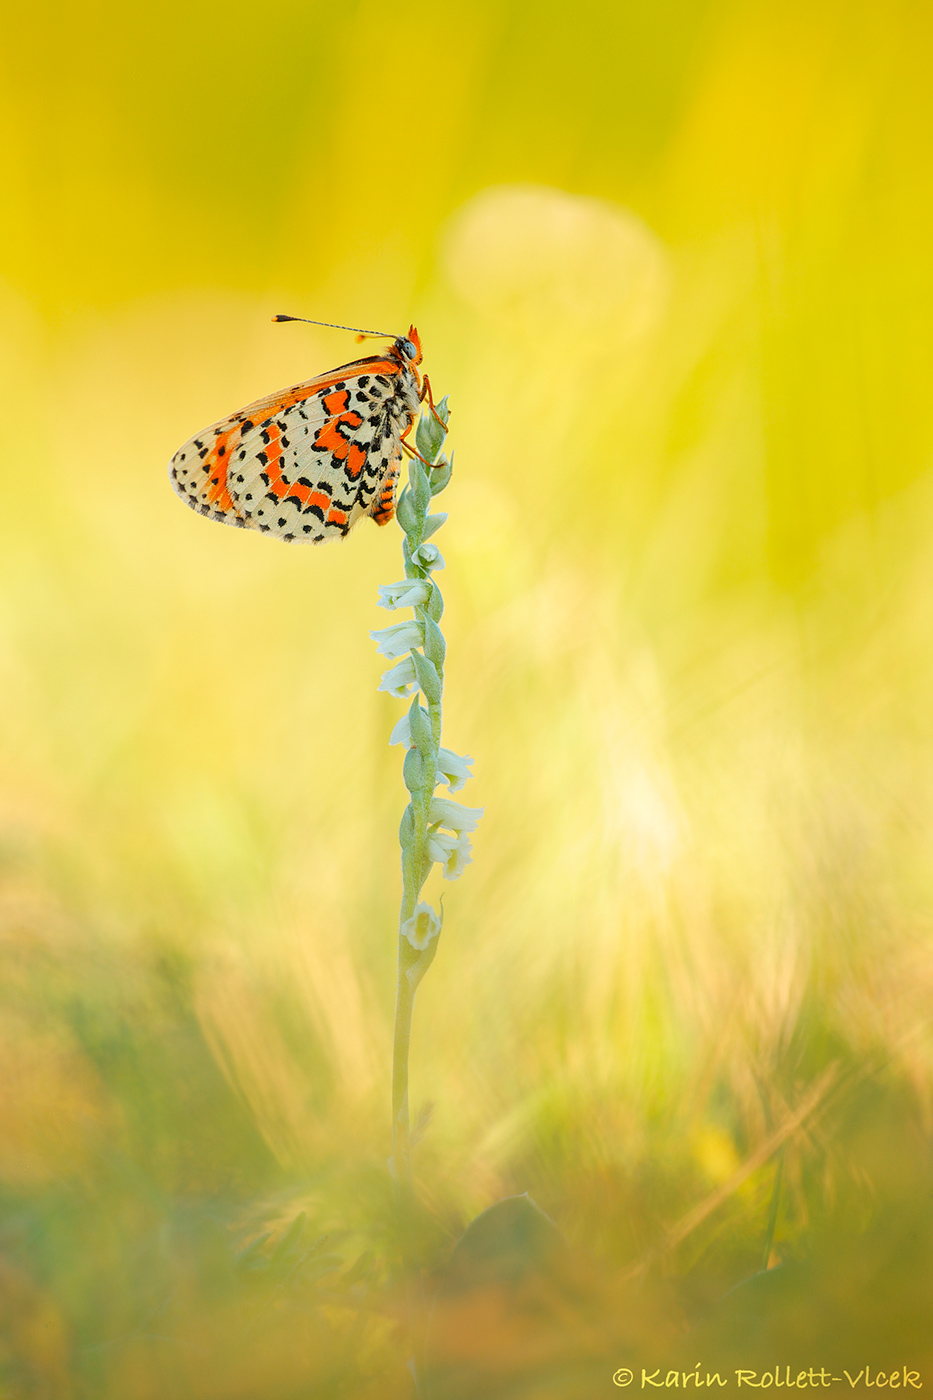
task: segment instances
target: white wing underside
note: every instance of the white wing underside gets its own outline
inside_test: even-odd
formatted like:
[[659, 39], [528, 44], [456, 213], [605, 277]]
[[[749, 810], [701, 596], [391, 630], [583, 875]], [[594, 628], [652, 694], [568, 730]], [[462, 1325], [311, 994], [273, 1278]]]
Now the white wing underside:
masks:
[[343, 367], [345, 378], [334, 378], [341, 370], [264, 398], [197, 434], [176, 453], [169, 466], [174, 487], [190, 507], [211, 518], [234, 526], [270, 531], [283, 538], [316, 542], [345, 534], [364, 514], [373, 514], [401, 459], [401, 435], [413, 420], [417, 393], [408, 382], [398, 383], [398, 376], [374, 371], [369, 361]]

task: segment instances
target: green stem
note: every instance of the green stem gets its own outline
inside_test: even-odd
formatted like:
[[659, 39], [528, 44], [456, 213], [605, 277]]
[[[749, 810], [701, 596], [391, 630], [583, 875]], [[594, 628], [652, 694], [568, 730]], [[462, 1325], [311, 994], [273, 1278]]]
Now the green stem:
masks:
[[[437, 940], [433, 939], [424, 950], [415, 949], [401, 932], [398, 943], [398, 974], [393, 1049], [392, 1093], [393, 1147], [397, 1182], [403, 1190], [411, 1191], [409, 1104], [409, 1056], [413, 1010], [416, 991], [436, 952]], [[414, 841], [403, 855], [403, 895], [400, 913], [400, 927], [414, 915], [428, 865], [426, 849], [430, 797], [426, 788], [420, 793], [410, 795], [414, 829]]]
[[398, 950], [398, 977], [393, 1048], [392, 1103], [393, 1125], [393, 1154], [399, 1191], [407, 1195], [412, 1191], [412, 1180], [410, 1154], [409, 1092], [409, 1055], [413, 1008], [417, 983], [413, 983], [409, 975], [408, 956], [415, 953], [407, 939], [401, 935]]
[[434, 773], [435, 787], [437, 778], [436, 769], [437, 754], [440, 747], [440, 740], [442, 728], [442, 707], [440, 701], [435, 704], [429, 703], [428, 708], [435, 759], [435, 769]]
[[[398, 974], [393, 1049], [392, 1095], [393, 1151], [399, 1188], [409, 1192], [412, 1188], [410, 1152], [409, 1057], [415, 991], [436, 952], [436, 939], [424, 950], [415, 950], [405, 936], [400, 934], [398, 948]], [[414, 831], [412, 843], [403, 854], [403, 892], [400, 913], [400, 929], [415, 913], [419, 895], [430, 866], [427, 856], [427, 841], [431, 799], [437, 784], [437, 759], [441, 729], [441, 703], [428, 704], [433, 751], [425, 764], [422, 788], [410, 796]], [[416, 615], [424, 616], [421, 608], [415, 608]]]
[[[400, 935], [398, 951], [398, 979], [393, 1050], [393, 1082], [392, 1086], [393, 1130], [392, 1134], [396, 1197], [403, 1231], [409, 1231], [414, 1205], [414, 1195], [411, 1158], [408, 1071], [413, 1008], [417, 987], [434, 957], [437, 945], [436, 937], [422, 950], [415, 950], [406, 937]], [[426, 1328], [426, 1307], [417, 1252], [408, 1246], [410, 1260], [405, 1272], [406, 1307], [411, 1349], [411, 1366], [417, 1394], [421, 1396]]]

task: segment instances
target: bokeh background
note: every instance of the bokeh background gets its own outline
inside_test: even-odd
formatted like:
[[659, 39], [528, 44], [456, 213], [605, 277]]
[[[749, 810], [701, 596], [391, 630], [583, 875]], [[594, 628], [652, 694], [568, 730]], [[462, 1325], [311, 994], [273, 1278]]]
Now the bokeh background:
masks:
[[442, 947], [418, 997], [412, 1065], [421, 1256], [434, 1279], [466, 1222], [501, 1197], [528, 1191], [564, 1233], [574, 1284], [544, 1332], [500, 1306], [454, 1311], [439, 1343], [438, 1395], [610, 1395], [616, 1367], [639, 1364], [759, 1364], [913, 1367], [933, 1384], [930, 1318], [933, 927], [933, 535], [932, 10], [918, 0], [617, 0], [467, 0], [401, 9], [371, 0], [172, 0], [142, 8], [98, 0], [38, 0], [5, 17], [0, 98], [0, 370], [4, 455], [0, 542], [0, 1395], [64, 1400], [263, 1400], [408, 1394], [394, 1218], [386, 1169], [401, 785], [399, 753], [386, 745], [401, 706], [378, 691], [376, 587], [401, 575], [399, 532], [363, 523], [344, 544], [309, 550], [211, 524], [184, 510], [167, 485], [165, 462], [191, 433], [254, 398], [354, 357], [348, 334], [269, 322], [277, 311], [421, 334], [435, 391], [450, 394], [456, 471], [446, 503], [447, 743], [476, 762], [463, 800], [486, 808], [465, 878], [447, 887]]

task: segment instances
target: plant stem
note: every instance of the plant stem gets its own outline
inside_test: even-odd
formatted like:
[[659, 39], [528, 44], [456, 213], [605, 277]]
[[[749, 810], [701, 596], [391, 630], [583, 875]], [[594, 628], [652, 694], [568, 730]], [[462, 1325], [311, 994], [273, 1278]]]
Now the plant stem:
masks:
[[398, 976], [393, 1047], [392, 1100], [392, 1143], [397, 1185], [401, 1193], [409, 1194], [412, 1190], [412, 1180], [410, 1152], [409, 1093], [409, 1055], [413, 1009], [416, 986], [412, 984], [406, 963], [414, 951], [406, 938], [400, 936], [398, 950]]

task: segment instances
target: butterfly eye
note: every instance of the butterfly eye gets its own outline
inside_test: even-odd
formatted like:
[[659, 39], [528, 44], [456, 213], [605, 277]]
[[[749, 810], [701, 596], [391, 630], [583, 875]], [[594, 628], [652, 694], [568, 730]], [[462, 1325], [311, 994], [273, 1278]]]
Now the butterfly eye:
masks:
[[402, 339], [399, 343], [399, 347], [406, 358], [411, 360], [415, 359], [417, 353], [416, 348], [410, 340], [406, 339]]

